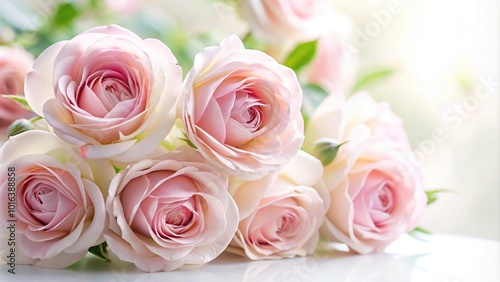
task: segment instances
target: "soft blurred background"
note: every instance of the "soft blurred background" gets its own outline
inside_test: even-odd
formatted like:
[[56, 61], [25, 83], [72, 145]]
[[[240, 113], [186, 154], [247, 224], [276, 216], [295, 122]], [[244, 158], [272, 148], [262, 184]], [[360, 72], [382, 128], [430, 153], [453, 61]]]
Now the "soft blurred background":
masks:
[[[454, 233], [500, 240], [500, 198], [499, 109], [500, 77], [499, 73], [500, 59], [499, 2], [494, 0], [420, 1], [410, 0], [393, 1], [389, 0], [367, 1], [336, 1], [337, 8], [354, 19], [357, 31], [366, 35], [364, 41], [359, 39], [360, 73], [385, 66], [396, 68], [396, 73], [387, 81], [372, 88], [371, 92], [377, 99], [390, 101], [394, 110], [403, 117], [414, 149], [415, 159], [424, 172], [428, 189], [440, 188], [449, 189], [454, 192], [441, 194], [438, 202], [427, 210], [422, 225], [433, 232]], [[400, 3], [400, 13], [390, 15], [390, 20], [380, 22], [383, 26], [377, 34], [369, 24], [383, 17], [394, 3]]]
[[[423, 168], [427, 189], [444, 189], [449, 191], [440, 194], [438, 201], [427, 209], [421, 226], [431, 232], [460, 234], [500, 240], [500, 189], [499, 185], [500, 163], [498, 120], [500, 79], [499, 64], [500, 39], [499, 4], [498, 0], [365, 0], [336, 0], [331, 2], [335, 10], [352, 21], [350, 41], [343, 47], [343, 62], [345, 68], [358, 70], [357, 78], [374, 82], [363, 84], [378, 101], [389, 101], [394, 111], [404, 119], [414, 151], [409, 160]], [[191, 65], [193, 56], [205, 46], [218, 44], [221, 39], [233, 33], [245, 37], [248, 27], [235, 10], [237, 0], [182, 0], [86, 0], [74, 1], [52, 0], [0, 0], [0, 44], [21, 44], [36, 56], [54, 41], [67, 39], [84, 30], [97, 25], [116, 23], [130, 29], [143, 37], [155, 37], [165, 42], [173, 51], [186, 72]]]

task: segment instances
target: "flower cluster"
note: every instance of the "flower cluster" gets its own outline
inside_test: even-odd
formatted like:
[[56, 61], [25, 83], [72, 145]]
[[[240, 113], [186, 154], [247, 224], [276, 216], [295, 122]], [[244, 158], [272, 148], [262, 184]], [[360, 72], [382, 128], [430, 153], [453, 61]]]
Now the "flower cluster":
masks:
[[[142, 39], [134, 33], [117, 25], [96, 27], [46, 48], [32, 64], [20, 56], [15, 56], [20, 62], [3, 62], [0, 48], [0, 74], [12, 64], [12, 74], [0, 77], [1, 94], [25, 94], [28, 106], [47, 123], [45, 130], [31, 130], [12, 136], [0, 149], [0, 171], [16, 168], [15, 192], [18, 250], [18, 263], [51, 268], [64, 268], [82, 259], [90, 248], [104, 243], [121, 259], [149, 272], [174, 270], [185, 265], [202, 265], [226, 251], [255, 259], [275, 259], [310, 255], [317, 249], [320, 241], [342, 243], [360, 254], [379, 252], [401, 235], [415, 228], [427, 202], [421, 174], [403, 158], [411, 149], [402, 121], [386, 103], [378, 103], [365, 91], [347, 98], [340, 92], [350, 79], [339, 66], [341, 43], [337, 40], [338, 30], [316, 28], [331, 24], [326, 1], [267, 1], [245, 0], [240, 7], [256, 38], [268, 43], [268, 52], [249, 48], [235, 34], [223, 39], [218, 46], [206, 47], [195, 56], [191, 68], [183, 79], [183, 70], [171, 49], [158, 39]], [[293, 45], [315, 39], [316, 58], [299, 64], [283, 62], [279, 57]], [[20, 109], [21, 115], [3, 114], [3, 110], [19, 106], [7, 98], [0, 98], [0, 128], [18, 118], [35, 114]], [[305, 86], [311, 86], [331, 92], [307, 114]], [[0, 202], [7, 203], [12, 184], [3, 172], [0, 176]], [[2, 208], [0, 215], [1, 232], [12, 214]], [[307, 44], [299, 45], [286, 61], [291, 61]], [[5, 244], [0, 247], [2, 256], [10, 250]]]

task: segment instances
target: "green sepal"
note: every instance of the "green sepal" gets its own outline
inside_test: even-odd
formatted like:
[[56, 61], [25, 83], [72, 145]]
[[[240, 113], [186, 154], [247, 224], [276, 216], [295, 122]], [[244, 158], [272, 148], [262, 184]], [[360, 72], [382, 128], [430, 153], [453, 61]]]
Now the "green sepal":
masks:
[[320, 141], [315, 144], [313, 148], [313, 155], [320, 160], [323, 166], [326, 166], [332, 163], [338, 153], [339, 150], [341, 146], [348, 142], [348, 141], [341, 143], [340, 144], [333, 141], [327, 140], [325, 141]]
[[94, 246], [89, 248], [88, 251], [89, 252], [103, 259], [108, 262], [111, 261], [108, 257], [107, 252], [107, 246], [108, 246], [106, 242], [103, 242], [102, 244]]

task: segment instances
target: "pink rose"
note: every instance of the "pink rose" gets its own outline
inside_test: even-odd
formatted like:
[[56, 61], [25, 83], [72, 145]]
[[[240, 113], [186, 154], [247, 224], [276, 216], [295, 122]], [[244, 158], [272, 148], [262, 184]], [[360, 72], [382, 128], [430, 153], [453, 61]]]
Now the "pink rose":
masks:
[[279, 64], [263, 52], [252, 50], [245, 50], [241, 41], [235, 35], [223, 40], [219, 47], [208, 47], [196, 56], [194, 65], [185, 79], [182, 101], [182, 116], [187, 137], [209, 161], [230, 173], [246, 179], [256, 179], [278, 170], [298, 152], [303, 140], [303, 122], [300, 110], [302, 99], [302, 93], [295, 74], [292, 70]]
[[108, 8], [113, 11], [117, 13], [133, 14], [134, 13], [138, 11], [141, 7], [143, 0], [105, 0], [105, 3]]
[[[102, 243], [106, 215], [103, 195], [100, 188], [106, 189], [115, 172], [112, 165], [106, 161], [97, 161], [87, 162], [70, 146], [49, 132], [34, 130], [20, 134], [8, 140], [0, 150], [1, 165], [0, 186], [0, 201], [3, 207], [0, 213], [1, 232], [11, 237], [8, 220], [15, 216], [15, 236], [16, 264], [31, 264], [42, 267], [53, 268], [64, 268], [82, 259], [87, 253], [89, 247]], [[8, 246], [6, 239], [0, 248], [0, 253], [4, 259], [13, 246]]]
[[394, 141], [405, 148], [409, 150], [411, 146], [405, 129], [403, 121], [397, 114], [392, 111], [388, 102], [384, 102], [378, 103], [371, 97], [369, 93], [365, 91], [360, 92], [355, 94], [347, 100], [344, 106], [346, 120], [345, 135], [349, 135], [353, 127], [360, 123], [367, 125], [371, 130], [371, 134], [374, 136], [384, 136]]
[[315, 250], [319, 239], [318, 229], [322, 224], [329, 201], [324, 201], [320, 195], [327, 195], [325, 190], [318, 193], [315, 189], [324, 189], [321, 183], [322, 164], [316, 159], [301, 151], [294, 159], [278, 173], [271, 174], [256, 181], [233, 182], [231, 189], [240, 212], [240, 220], [238, 229], [227, 251], [254, 259], [267, 259], [288, 258], [310, 254]]
[[[24, 95], [24, 79], [32, 64], [34, 59], [31, 54], [20, 48], [13, 48], [0, 46], [0, 95], [4, 94], [7, 95]], [[8, 98], [2, 97], [0, 96], [0, 134], [4, 133], [9, 125], [14, 121], [20, 118], [32, 116], [31, 112], [23, 108], [17, 103]]]
[[191, 265], [203, 264], [217, 257], [228, 245], [237, 227], [238, 217], [238, 210], [227, 190], [227, 177], [218, 173], [196, 150], [184, 146], [178, 151], [168, 153], [157, 159], [143, 160], [121, 171], [112, 181], [106, 203], [106, 207], [110, 222], [110, 230], [104, 234], [111, 250], [122, 260], [134, 263], [138, 268], [149, 272], [174, 270], [186, 264]]
[[241, 3], [241, 12], [243, 17], [250, 25], [251, 30], [256, 37], [274, 44], [281, 45], [285, 42], [292, 42], [312, 40], [318, 37], [324, 27], [329, 14], [329, 1], [327, 0], [243, 0]]
[[346, 102], [342, 96], [334, 95], [330, 95], [323, 101], [310, 118], [306, 132], [306, 138], [304, 143], [304, 147], [306, 151], [312, 152], [315, 144], [318, 140], [326, 138], [339, 143], [350, 140], [346, 137], [352, 135], [351, 131], [361, 123], [369, 127], [372, 136], [384, 136], [396, 142], [406, 150], [410, 150], [410, 145], [408, 137], [401, 118], [390, 109], [390, 106], [388, 102], [377, 103], [367, 92], [363, 91], [351, 96]]
[[20, 95], [24, 94], [24, 78], [30, 69], [34, 59], [31, 53], [28, 52], [21, 48], [16, 48], [0, 46], [0, 94]]
[[305, 82], [315, 84], [321, 86], [330, 93], [340, 93], [351, 85], [354, 81], [358, 64], [357, 59], [357, 52], [354, 47], [349, 44], [352, 40], [353, 28], [352, 23], [346, 18], [336, 14], [332, 13], [329, 25], [329, 30], [325, 31], [318, 39], [316, 51], [314, 58], [303, 70], [303, 77]]
[[60, 138], [70, 143], [81, 147], [82, 155], [89, 159], [102, 158], [111, 158], [116, 161], [127, 162], [135, 161], [154, 150], [168, 133], [174, 123], [175, 111], [175, 102], [181, 87], [182, 75], [181, 70], [168, 47], [156, 39], [143, 40], [133, 33], [116, 25], [92, 28], [70, 40], [58, 42], [47, 49], [38, 57], [26, 79], [26, 96], [30, 105], [36, 113], [44, 117]]
[[327, 214], [327, 220], [323, 229], [323, 234], [327, 237], [348, 245], [350, 249], [363, 254], [381, 251], [388, 245], [404, 233], [414, 229], [427, 203], [427, 198], [423, 188], [423, 182], [421, 174], [414, 167], [412, 175], [405, 173], [406, 167], [411, 165], [404, 160], [405, 152], [398, 144], [385, 137], [370, 137], [370, 130], [365, 124], [359, 124], [348, 137], [349, 142], [342, 146], [333, 162], [325, 167], [323, 178], [330, 192], [331, 204]]

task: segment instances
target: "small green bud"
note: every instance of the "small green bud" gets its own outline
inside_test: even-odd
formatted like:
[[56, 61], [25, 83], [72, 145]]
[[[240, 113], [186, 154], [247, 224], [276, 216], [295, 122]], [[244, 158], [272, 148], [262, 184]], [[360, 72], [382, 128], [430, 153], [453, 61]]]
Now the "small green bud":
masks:
[[32, 124], [29, 120], [23, 118], [15, 120], [8, 128], [7, 131], [9, 137], [14, 136], [19, 134], [33, 129], [33, 125]]
[[343, 145], [348, 141], [341, 143], [339, 143], [331, 139], [324, 138], [326, 139], [321, 139], [316, 142], [313, 148], [313, 152], [314, 156], [320, 160], [324, 167], [332, 163], [338, 153], [339, 149]]

